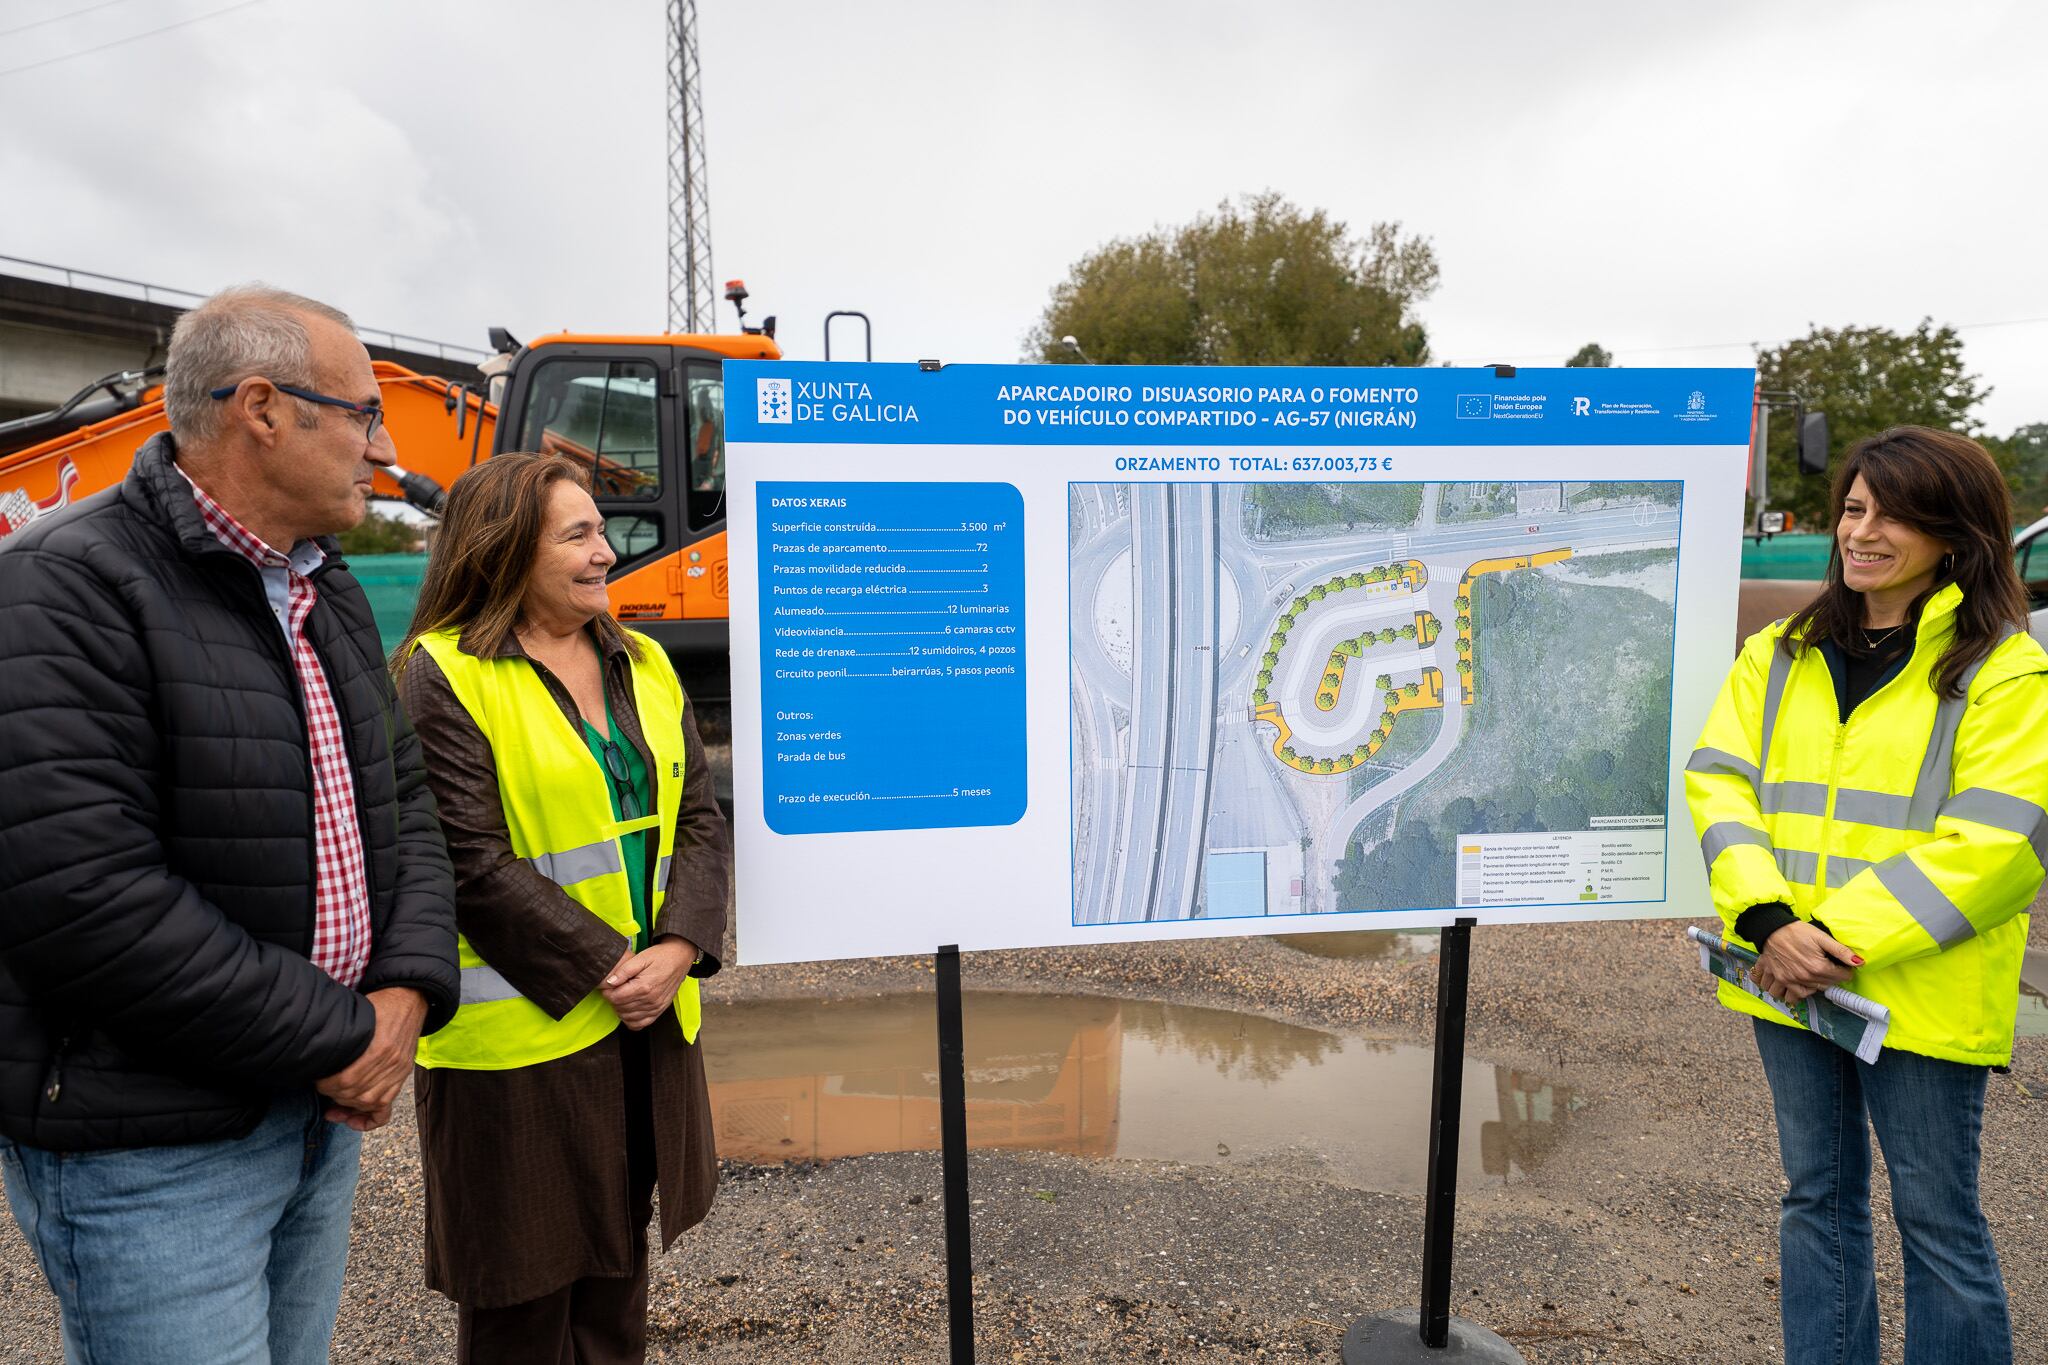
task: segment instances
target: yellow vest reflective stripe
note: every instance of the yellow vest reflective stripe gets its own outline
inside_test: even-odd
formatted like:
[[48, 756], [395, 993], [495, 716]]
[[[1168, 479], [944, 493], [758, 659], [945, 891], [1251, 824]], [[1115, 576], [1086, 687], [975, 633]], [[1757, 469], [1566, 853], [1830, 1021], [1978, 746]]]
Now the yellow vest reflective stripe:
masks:
[[[1849, 986], [1892, 1009], [1888, 1046], [1969, 1064], [2002, 1064], [2009, 1060], [2028, 916], [2048, 855], [2048, 653], [2026, 635], [2013, 633], [1967, 673], [1962, 697], [1943, 700], [1931, 688], [1931, 672], [1951, 636], [1962, 591], [1952, 584], [1930, 598], [1917, 627], [1913, 653], [1897, 676], [1841, 722], [1829, 665], [1817, 648], [1792, 659], [1778, 647], [1785, 622], [1769, 627], [1747, 641], [1686, 766], [1686, 789], [1716, 908], [1729, 931], [1750, 906], [1781, 900], [1803, 919], [1817, 918], [1866, 961]], [[1720, 997], [1730, 1008], [1783, 1022], [1771, 1008], [1725, 985]]]
[[[592, 760], [589, 749], [526, 658], [481, 659], [460, 651], [454, 629], [424, 635], [417, 642], [439, 665], [457, 699], [490, 742], [512, 851], [577, 903], [631, 941], [637, 931], [619, 838], [642, 829], [657, 834], [658, 849], [649, 900], [651, 920], [663, 905], [684, 781], [683, 694], [672, 668], [656, 644], [636, 634], [643, 656], [632, 664], [635, 704], [652, 762], [649, 773], [655, 795], [655, 813], [628, 822], [612, 819], [610, 779]], [[422, 1066], [480, 1070], [510, 1069], [564, 1057], [600, 1041], [619, 1026], [617, 1014], [595, 989], [559, 1020], [552, 1018], [478, 954], [465, 936], [458, 936], [461, 1000], [453, 1020], [419, 1043], [417, 1058]], [[687, 976], [678, 991], [675, 1010], [686, 1039], [695, 1041], [701, 1020], [699, 983]]]

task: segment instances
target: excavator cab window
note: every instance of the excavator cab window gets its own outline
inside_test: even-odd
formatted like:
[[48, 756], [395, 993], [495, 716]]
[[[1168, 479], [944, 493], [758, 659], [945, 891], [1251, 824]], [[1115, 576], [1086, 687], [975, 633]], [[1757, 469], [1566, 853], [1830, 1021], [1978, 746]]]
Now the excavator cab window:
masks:
[[566, 359], [543, 364], [535, 378], [518, 449], [563, 454], [589, 469], [592, 494], [601, 502], [618, 499], [654, 501], [662, 492], [658, 378], [653, 364], [634, 360]]
[[725, 445], [722, 371], [716, 364], [692, 361], [687, 366], [687, 454], [689, 470], [688, 512], [692, 530], [700, 529], [724, 517]]

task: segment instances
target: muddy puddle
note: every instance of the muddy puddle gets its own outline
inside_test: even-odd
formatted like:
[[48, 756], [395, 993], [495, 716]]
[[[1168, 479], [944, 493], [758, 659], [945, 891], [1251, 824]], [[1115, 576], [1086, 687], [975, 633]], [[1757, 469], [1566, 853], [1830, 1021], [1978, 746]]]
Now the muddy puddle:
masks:
[[1277, 935], [1271, 936], [1273, 941], [1294, 950], [1317, 957], [1337, 959], [1397, 959], [1423, 956], [1435, 951], [1439, 943], [1439, 932], [1434, 929], [1418, 930], [1373, 930]]
[[2048, 1036], [2048, 950], [2030, 949], [2025, 952], [2022, 971], [2016, 1031], [2019, 1036], [2032, 1037]]
[[[1236, 1012], [1096, 997], [968, 992], [965, 1005], [968, 1130], [972, 1146], [1279, 1169], [1364, 1188], [1419, 1193], [1424, 1186], [1432, 1056], [1425, 1047], [1348, 1038]], [[934, 1006], [929, 994], [842, 1001], [737, 1001], [707, 1005], [704, 1038], [719, 1152], [751, 1162], [814, 1161], [877, 1152], [937, 1149], [940, 1145]], [[1460, 1180], [1508, 1179], [1539, 1166], [1562, 1142], [1578, 1103], [1569, 1090], [1512, 1070], [1468, 1061], [1463, 1094]]]

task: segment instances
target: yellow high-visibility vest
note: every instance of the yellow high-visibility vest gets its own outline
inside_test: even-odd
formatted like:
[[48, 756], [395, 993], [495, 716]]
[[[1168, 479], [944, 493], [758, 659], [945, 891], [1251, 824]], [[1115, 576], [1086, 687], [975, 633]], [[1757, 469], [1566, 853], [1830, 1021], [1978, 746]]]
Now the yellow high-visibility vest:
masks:
[[[650, 923], [663, 903], [683, 785], [683, 692], [671, 665], [658, 645], [634, 632], [642, 656], [632, 663], [635, 707], [652, 759], [655, 813], [629, 822], [613, 819], [610, 780], [594, 761], [585, 742], [525, 657], [481, 659], [459, 650], [456, 629], [423, 634], [417, 642], [439, 665], [457, 698], [490, 742], [512, 851], [581, 906], [632, 942], [638, 932], [620, 837], [643, 829], [657, 832], [659, 849], [649, 899]], [[460, 1004], [451, 1022], [418, 1044], [417, 1059], [421, 1066], [500, 1071], [571, 1055], [606, 1037], [619, 1026], [618, 1015], [595, 989], [558, 1021], [524, 996], [459, 934]], [[701, 1019], [699, 982], [686, 976], [674, 1005], [686, 1040], [695, 1042]]]
[[[1931, 596], [1917, 624], [1913, 652], [1898, 674], [1841, 721], [1829, 664], [1816, 647], [1789, 658], [1779, 646], [1782, 620], [1747, 640], [1687, 765], [1686, 790], [1717, 910], [1733, 941], [1736, 918], [1758, 903], [1785, 902], [1801, 919], [1820, 919], [1833, 936], [1865, 959], [1846, 987], [1890, 1008], [1892, 1023], [1884, 1046], [1966, 1064], [2003, 1065], [2010, 1061], [2030, 903], [2042, 884], [2048, 852], [2048, 654], [2028, 635], [2013, 633], [1970, 671], [1964, 697], [1943, 701], [1932, 688], [1932, 671], [1951, 638], [1963, 591], [1952, 583]], [[1732, 1009], [1791, 1026], [1772, 1007], [1723, 982], [1718, 997]]]

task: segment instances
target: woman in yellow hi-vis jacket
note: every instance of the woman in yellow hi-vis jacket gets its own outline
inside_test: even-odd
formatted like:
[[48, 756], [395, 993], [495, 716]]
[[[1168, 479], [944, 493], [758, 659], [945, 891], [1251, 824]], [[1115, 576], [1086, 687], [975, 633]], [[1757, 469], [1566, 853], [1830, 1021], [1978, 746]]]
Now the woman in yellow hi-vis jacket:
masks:
[[615, 558], [579, 465], [557, 455], [501, 454], [455, 481], [410, 632], [394, 658], [401, 696], [420, 736], [456, 871], [461, 995], [455, 1018], [419, 1049], [415, 1083], [426, 1192], [427, 1284], [458, 1301], [458, 1359], [497, 1362], [637, 1362], [644, 1357], [648, 1224], [658, 1183], [664, 1247], [707, 1212], [717, 1180], [707, 1089], [698, 1047], [698, 979], [717, 971], [725, 924], [730, 849], [685, 695], [663, 651], [609, 616], [605, 582]]
[[2027, 599], [2010, 560], [2008, 496], [1999, 470], [1980, 445], [1952, 433], [1900, 427], [1854, 446], [1833, 485], [1836, 543], [1823, 591], [1804, 609], [1747, 640], [1687, 766], [1686, 789], [1717, 907], [1730, 934], [1760, 950], [1754, 981], [1789, 1002], [1839, 983], [1890, 1008], [1891, 1027], [1879, 1060], [1867, 1066], [1732, 986], [1720, 985], [1721, 1002], [1751, 1016], [1772, 1094], [1788, 1186], [1781, 1219], [1781, 1304], [1787, 1364], [1877, 1362], [1878, 1331], [1869, 1203], [1870, 1127], [1886, 1152], [1906, 1269], [1907, 1365], [1998, 1365], [2013, 1359], [2005, 1291], [1976, 1188], [1987, 1069], [2010, 1062], [2029, 906], [2048, 858], [2048, 654], [2027, 635]]

